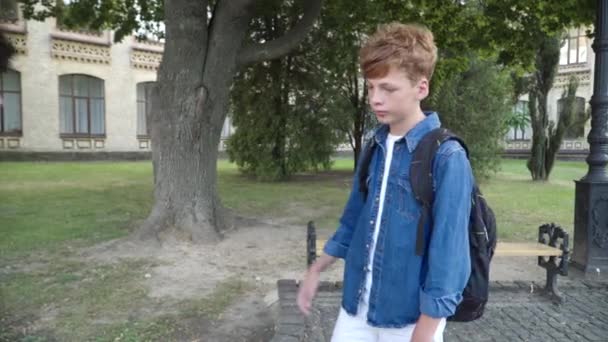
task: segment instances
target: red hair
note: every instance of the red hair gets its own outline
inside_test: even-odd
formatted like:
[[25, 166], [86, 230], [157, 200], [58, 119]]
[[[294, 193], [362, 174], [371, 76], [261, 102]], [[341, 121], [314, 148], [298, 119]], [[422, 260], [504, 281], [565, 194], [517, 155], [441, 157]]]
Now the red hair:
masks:
[[434, 70], [437, 58], [437, 50], [432, 32], [423, 26], [414, 24], [402, 24], [396, 22], [379, 26], [378, 30], [365, 42], [360, 51], [360, 65], [365, 78], [378, 78], [386, 76], [391, 67], [396, 67], [406, 72], [411, 81], [416, 81], [425, 76], [430, 82]]

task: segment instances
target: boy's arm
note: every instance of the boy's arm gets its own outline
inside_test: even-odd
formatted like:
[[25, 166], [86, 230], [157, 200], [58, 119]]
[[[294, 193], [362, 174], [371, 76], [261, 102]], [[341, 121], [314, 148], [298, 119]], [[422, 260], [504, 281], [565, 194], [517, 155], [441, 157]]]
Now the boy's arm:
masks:
[[312, 301], [316, 293], [319, 282], [320, 273], [326, 269], [339, 258], [345, 258], [347, 252], [351, 241], [354, 229], [364, 203], [364, 199], [359, 189], [359, 166], [353, 178], [353, 183], [350, 195], [340, 221], [340, 225], [332, 237], [326, 243], [324, 247], [324, 253], [310, 266], [298, 291], [297, 302], [299, 308], [305, 315], [309, 315], [312, 305]]
[[441, 318], [435, 318], [428, 316], [422, 313], [416, 324], [412, 337], [411, 342], [432, 342], [434, 339], [435, 332], [441, 321]]
[[[339, 226], [336, 231], [330, 239], [328, 239], [323, 249], [324, 253], [335, 258], [345, 258], [353, 235], [354, 230], [365, 202], [365, 199], [360, 190], [359, 181], [360, 166], [359, 164], [354, 176], [350, 195], [339, 222]], [[368, 189], [370, 192], [372, 189]]]
[[425, 337], [432, 336], [441, 318], [449, 317], [454, 314], [456, 308], [462, 299], [462, 292], [465, 287], [470, 275], [469, 233], [468, 228], [470, 218], [471, 198], [473, 179], [471, 168], [465, 152], [458, 142], [449, 141], [441, 146], [436, 156], [436, 164], [434, 168], [435, 190], [435, 197], [433, 205], [433, 226], [426, 257], [428, 270], [420, 291], [420, 305], [421, 317], [414, 333]]

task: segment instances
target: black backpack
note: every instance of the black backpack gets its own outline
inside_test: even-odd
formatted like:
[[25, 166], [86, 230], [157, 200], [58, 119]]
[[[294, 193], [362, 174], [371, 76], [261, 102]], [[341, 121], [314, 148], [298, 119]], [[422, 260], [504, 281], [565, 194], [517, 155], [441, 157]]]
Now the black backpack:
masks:
[[[469, 233], [471, 268], [471, 275], [463, 292], [463, 300], [458, 306], [454, 315], [447, 319], [451, 321], [464, 322], [476, 320], [482, 316], [488, 299], [489, 285], [489, 268], [496, 246], [496, 223], [494, 214], [482, 195], [477, 185], [475, 183], [472, 190], [472, 202], [469, 225]], [[416, 147], [410, 168], [410, 181], [415, 198], [420, 202], [423, 208], [417, 227], [416, 254], [422, 256], [426, 247], [424, 239], [424, 226], [428, 219], [432, 218], [431, 213], [434, 198], [432, 170], [434, 156], [442, 143], [449, 140], [457, 140], [465, 150], [468, 158], [468, 149], [463, 140], [449, 130], [442, 128], [437, 128], [424, 136]], [[373, 138], [362, 159], [359, 182], [361, 191], [367, 196], [367, 182], [368, 170], [375, 147], [375, 142]]]

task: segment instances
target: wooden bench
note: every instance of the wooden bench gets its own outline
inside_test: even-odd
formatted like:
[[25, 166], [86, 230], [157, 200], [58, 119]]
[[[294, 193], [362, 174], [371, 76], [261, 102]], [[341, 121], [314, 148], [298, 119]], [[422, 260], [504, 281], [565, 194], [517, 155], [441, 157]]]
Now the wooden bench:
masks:
[[[498, 242], [494, 256], [513, 257], [538, 257], [538, 265], [546, 270], [546, 279], [545, 292], [554, 300], [559, 303], [563, 302], [563, 297], [557, 287], [557, 275], [565, 276], [568, 274], [569, 248], [569, 235], [561, 228], [553, 224], [546, 224], [539, 227], [538, 242], [523, 243], [519, 242]], [[313, 221], [308, 223], [307, 236], [307, 265], [310, 266], [321, 253], [326, 241], [327, 240], [317, 239], [316, 228]]]

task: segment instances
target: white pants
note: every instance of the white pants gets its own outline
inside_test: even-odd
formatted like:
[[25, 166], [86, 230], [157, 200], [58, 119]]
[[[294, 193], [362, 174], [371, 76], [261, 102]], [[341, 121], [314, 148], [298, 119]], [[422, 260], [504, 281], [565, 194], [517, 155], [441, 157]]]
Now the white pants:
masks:
[[[341, 309], [332, 336], [331, 342], [410, 342], [415, 327], [415, 323], [401, 328], [379, 328], [369, 325], [366, 320], [366, 316], [367, 310], [358, 310], [357, 316], [350, 316], [342, 307]], [[446, 320], [442, 319], [438, 327], [434, 336], [433, 342], [443, 342], [443, 334], [446, 324]]]

